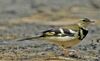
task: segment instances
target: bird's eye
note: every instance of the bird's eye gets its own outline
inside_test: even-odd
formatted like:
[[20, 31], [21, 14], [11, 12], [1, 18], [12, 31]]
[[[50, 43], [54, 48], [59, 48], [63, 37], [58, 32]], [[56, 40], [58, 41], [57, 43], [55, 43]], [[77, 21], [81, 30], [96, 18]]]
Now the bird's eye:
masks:
[[86, 22], [90, 22], [91, 21], [87, 18], [83, 19], [82, 21]]
[[87, 20], [82, 20], [85, 21]]

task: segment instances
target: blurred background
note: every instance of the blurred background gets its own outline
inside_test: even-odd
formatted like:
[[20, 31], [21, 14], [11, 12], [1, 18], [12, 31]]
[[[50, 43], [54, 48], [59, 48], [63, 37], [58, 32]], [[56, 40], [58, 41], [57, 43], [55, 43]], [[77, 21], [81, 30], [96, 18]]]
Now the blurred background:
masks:
[[[15, 38], [18, 37], [18, 38], [22, 36], [23, 37], [28, 36], [32, 36], [37, 29], [33, 28], [38, 25], [40, 27], [39, 30], [41, 27], [39, 25], [48, 25], [46, 26], [51, 25], [63, 25], [71, 23], [75, 23], [73, 22], [76, 21], [86, 17], [87, 18], [91, 19], [92, 20], [97, 20], [97, 25], [99, 25], [100, 23], [99, 18], [100, 20], [100, 0], [6, 0], [8, 1], [4, 0], [0, 0], [0, 24], [1, 34], [1, 38], [2, 40], [2, 35], [5, 35], [3, 34], [1, 33], [7, 33], [6, 35], [11, 35], [12, 38], [12, 35], [11, 34], [15, 35]], [[44, 30], [45, 30], [45, 28], [41, 29]], [[12, 34], [15, 32], [16, 34]], [[29, 30], [27, 29], [28, 27], [29, 29]], [[16, 36], [17, 33], [18, 36]], [[8, 39], [10, 38], [9, 36]]]
[[[70, 24], [80, 20], [80, 19], [85, 18], [85, 17], [96, 21], [96, 24], [90, 26], [89, 31], [89, 33], [85, 39], [78, 45], [73, 48], [80, 49], [83, 54], [80, 55], [86, 55], [95, 56], [99, 57], [98, 61], [100, 60], [100, 0], [0, 0], [0, 61], [5, 60], [9, 61], [14, 60], [15, 61], [22, 60], [20, 61], [28, 60], [32, 61], [36, 60], [36, 59], [32, 57], [37, 56], [37, 54], [41, 55], [41, 52], [45, 52], [42, 54], [48, 54], [48, 51], [50, 51], [55, 52], [58, 56], [61, 52], [59, 54], [59, 50], [56, 45], [56, 48], [55, 45], [52, 45], [47, 42], [39, 40], [35, 40], [15, 41], [21, 39], [28, 37], [34, 36], [39, 33], [43, 31], [51, 28], [55, 26], [62, 25]], [[92, 61], [97, 61], [92, 58], [88, 58], [87, 60]], [[41, 59], [37, 59], [37, 61], [41, 61]], [[40, 55], [39, 57], [36, 58], [40, 58]], [[75, 61], [79, 61], [79, 60], [77, 60]], [[83, 61], [81, 59], [80, 61]], [[45, 53], [46, 51], [47, 53]], [[43, 55], [42, 57], [44, 57]]]
[[37, 13], [45, 13], [49, 15], [53, 13], [53, 14], [59, 11], [64, 11], [64, 14], [69, 17], [88, 17], [98, 19], [100, 19], [99, 14], [100, 16], [100, 0], [0, 0], [0, 19], [6, 20], [8, 19], [17, 18], [28, 17], [36, 14]]

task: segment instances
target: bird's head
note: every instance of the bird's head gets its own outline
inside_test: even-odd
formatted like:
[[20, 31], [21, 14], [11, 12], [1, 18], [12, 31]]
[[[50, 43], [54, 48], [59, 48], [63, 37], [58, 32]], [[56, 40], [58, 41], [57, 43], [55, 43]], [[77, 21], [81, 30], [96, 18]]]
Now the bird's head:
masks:
[[96, 21], [91, 21], [91, 20], [87, 18], [83, 18], [85, 19], [80, 20], [78, 24], [80, 27], [84, 27], [85, 28], [90, 24], [94, 23]]

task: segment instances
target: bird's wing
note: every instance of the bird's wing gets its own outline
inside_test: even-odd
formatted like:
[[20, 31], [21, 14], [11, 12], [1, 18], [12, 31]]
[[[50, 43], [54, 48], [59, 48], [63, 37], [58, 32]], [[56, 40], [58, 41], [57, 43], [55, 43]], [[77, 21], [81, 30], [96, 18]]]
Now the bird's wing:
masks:
[[50, 37], [54, 36], [57, 37], [55, 36], [59, 37], [62, 37], [67, 36], [74, 37], [74, 36], [76, 33], [77, 32], [71, 29], [67, 29], [59, 28], [57, 29], [52, 29], [44, 31], [42, 33], [41, 37], [45, 37], [52, 36]]
[[34, 37], [29, 37], [18, 40], [17, 41], [29, 40], [34, 39], [38, 39], [42, 37], [45, 38], [46, 37], [50, 37], [57, 38], [58, 36], [58, 39], [69, 39], [67, 40], [74, 38], [75, 38], [75, 36], [77, 32], [71, 29], [58, 28], [56, 29], [50, 29], [42, 32], [42, 34], [38, 36]]

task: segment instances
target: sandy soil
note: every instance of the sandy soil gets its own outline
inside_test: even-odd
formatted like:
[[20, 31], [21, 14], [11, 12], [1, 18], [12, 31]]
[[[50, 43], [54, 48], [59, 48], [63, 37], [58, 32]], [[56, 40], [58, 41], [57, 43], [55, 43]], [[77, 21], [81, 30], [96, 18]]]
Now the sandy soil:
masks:
[[[0, 42], [0, 59], [1, 61], [5, 60], [4, 61], [8, 60], [11, 61], [11, 60], [18, 61], [18, 60], [25, 61], [25, 60], [28, 61], [41, 61], [39, 60], [46, 61], [89, 61], [87, 60], [91, 61], [100, 60], [100, 39], [98, 43], [97, 41], [99, 38], [100, 31], [99, 33], [100, 27], [97, 25], [93, 25], [89, 27], [89, 33], [85, 39], [78, 45], [72, 48], [72, 49], [79, 50], [80, 50], [80, 54], [79, 55], [80, 57], [75, 56], [67, 57], [66, 57], [62, 55], [62, 51], [60, 50], [58, 46], [53, 45], [48, 42], [42, 41], [44, 40], [30, 40], [20, 41], [16, 41], [16, 40], [28, 37], [34, 36], [39, 33], [47, 29], [52, 28], [53, 22], [53, 21], [48, 21], [44, 20], [45, 21], [47, 21], [43, 23], [40, 22], [42, 21], [36, 21], [36, 23], [34, 18], [33, 18], [33, 22], [28, 22], [25, 21], [29, 19], [29, 21], [32, 21], [28, 17], [24, 22], [23, 18], [19, 20], [22, 22], [21, 23], [17, 21], [17, 22], [10, 21], [7, 23], [5, 22], [0, 24], [1, 25]], [[73, 23], [74, 19], [67, 19], [65, 24], [67, 24], [68, 20], [70, 20], [69, 23]], [[53, 24], [57, 23], [56, 26], [60, 25], [59, 24], [59, 22], [62, 26], [63, 22], [61, 24], [60, 22], [62, 21], [54, 21], [56, 23]], [[44, 24], [47, 22], [51, 24], [48, 24], [50, 25]], [[76, 17], [75, 22], [78, 20], [80, 19], [77, 19]], [[20, 19], [16, 19], [18, 20]]]
[[[100, 13], [99, 4], [95, 4], [97, 3], [97, 0], [95, 2], [91, 2], [95, 0], [74, 0], [76, 1], [70, 0], [42, 0], [44, 1], [36, 0], [11, 0], [5, 1], [7, 0], [1, 0], [0, 3], [0, 61], [100, 61]], [[73, 49], [77, 50], [80, 52], [79, 56], [68, 56], [70, 57], [63, 56], [62, 52], [59, 48], [59, 47], [43, 40], [37, 40], [39, 39], [32, 40], [16, 41], [27, 37], [31, 37], [36, 35], [47, 29], [50, 29], [57, 26], [66, 25], [74, 23], [78, 21], [85, 17], [86, 17], [96, 21], [96, 24], [92, 25], [88, 27], [89, 31], [89, 33], [84, 40], [83, 40], [77, 45], [72, 48]], [[98, 2], [100, 2], [99, 0]]]

